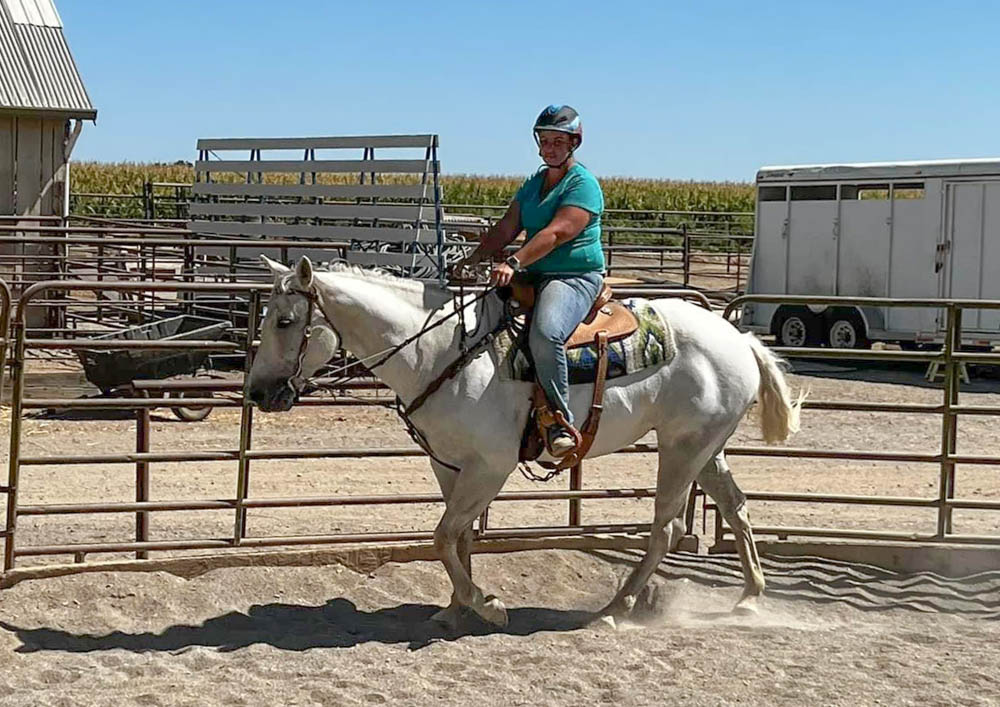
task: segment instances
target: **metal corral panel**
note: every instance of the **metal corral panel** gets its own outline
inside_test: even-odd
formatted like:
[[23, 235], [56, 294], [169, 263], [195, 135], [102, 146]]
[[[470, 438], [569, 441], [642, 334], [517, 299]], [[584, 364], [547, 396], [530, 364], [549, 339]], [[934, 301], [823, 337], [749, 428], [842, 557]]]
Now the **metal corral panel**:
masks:
[[89, 98], [62, 31], [62, 25], [52, 0], [0, 0], [0, 110], [33, 111], [51, 111], [73, 117], [96, 119], [96, 112]]

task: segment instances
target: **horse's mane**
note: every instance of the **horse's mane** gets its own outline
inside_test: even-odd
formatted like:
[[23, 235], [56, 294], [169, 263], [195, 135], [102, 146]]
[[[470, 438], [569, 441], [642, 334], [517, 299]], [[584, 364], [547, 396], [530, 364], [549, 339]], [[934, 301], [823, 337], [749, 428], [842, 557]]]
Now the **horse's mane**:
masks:
[[400, 277], [379, 268], [371, 267], [363, 267], [342, 262], [332, 262], [323, 270], [316, 271], [320, 273], [327, 272], [349, 275], [369, 280], [385, 281], [402, 290], [419, 291], [430, 288], [442, 290], [436, 283]]

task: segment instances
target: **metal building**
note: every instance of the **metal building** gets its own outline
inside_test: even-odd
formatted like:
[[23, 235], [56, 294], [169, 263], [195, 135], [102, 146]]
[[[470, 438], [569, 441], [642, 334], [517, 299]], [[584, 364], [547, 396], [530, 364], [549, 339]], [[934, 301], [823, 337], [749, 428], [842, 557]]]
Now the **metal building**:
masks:
[[68, 203], [69, 157], [83, 120], [95, 120], [97, 113], [90, 100], [64, 37], [60, 18], [52, 0], [0, 0], [0, 215], [65, 215]]
[[[95, 120], [97, 113], [90, 101], [62, 31], [62, 23], [52, 0], [0, 0], [0, 222], [22, 233], [39, 222], [17, 217], [55, 216], [64, 217], [68, 214], [70, 172], [69, 159], [84, 120]], [[15, 293], [33, 281], [48, 279], [55, 266], [56, 247], [50, 246], [0, 243], [0, 277], [12, 285]], [[28, 325], [34, 327], [56, 326], [58, 322], [52, 320], [53, 312], [38, 308], [28, 312]]]

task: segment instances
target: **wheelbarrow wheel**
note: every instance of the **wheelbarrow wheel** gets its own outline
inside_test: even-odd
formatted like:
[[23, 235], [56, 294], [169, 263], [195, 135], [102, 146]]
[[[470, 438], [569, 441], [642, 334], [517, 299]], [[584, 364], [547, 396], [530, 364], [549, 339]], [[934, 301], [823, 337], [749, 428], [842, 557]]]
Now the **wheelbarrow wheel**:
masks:
[[[172, 413], [181, 421], [192, 422], [196, 422], [201, 421], [208, 417], [213, 408], [206, 406], [176, 406], [170, 408]], [[174, 391], [167, 394], [170, 397], [182, 398], [186, 395], [181, 391]], [[206, 397], [212, 397], [211, 392]]]

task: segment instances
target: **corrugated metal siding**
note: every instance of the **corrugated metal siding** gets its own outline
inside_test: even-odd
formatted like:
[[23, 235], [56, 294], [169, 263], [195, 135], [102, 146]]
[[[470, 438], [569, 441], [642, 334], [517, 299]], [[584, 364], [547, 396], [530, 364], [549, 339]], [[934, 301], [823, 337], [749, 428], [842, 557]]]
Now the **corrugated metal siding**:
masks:
[[22, 24], [30, 24], [42, 26], [62, 28], [62, 23], [54, 4], [52, 0], [6, 0], [15, 23]]
[[96, 117], [96, 112], [91, 103], [61, 29], [59, 19], [51, 0], [0, 0], [0, 109], [42, 110], [59, 111], [75, 116], [89, 118]]

